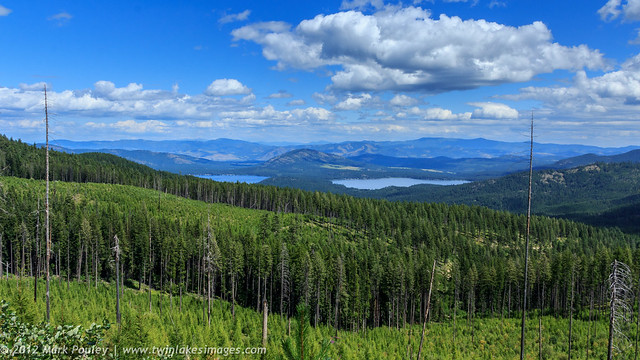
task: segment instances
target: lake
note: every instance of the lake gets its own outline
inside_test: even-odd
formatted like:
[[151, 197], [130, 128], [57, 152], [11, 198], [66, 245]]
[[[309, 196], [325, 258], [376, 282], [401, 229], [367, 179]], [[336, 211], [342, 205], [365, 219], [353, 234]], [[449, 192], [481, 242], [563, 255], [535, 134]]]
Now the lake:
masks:
[[447, 186], [450, 185], [458, 185], [470, 182], [469, 181], [463, 180], [427, 180], [408, 178], [380, 178], [378, 179], [354, 179], [332, 180], [332, 183], [342, 185], [351, 188], [370, 190], [376, 190], [391, 186], [403, 187], [407, 187], [420, 184], [427, 184]]
[[250, 175], [234, 175], [228, 174], [230, 175], [194, 175], [198, 177], [209, 179], [220, 182], [229, 182], [233, 183], [237, 182], [241, 182], [250, 184], [257, 183], [268, 178], [269, 177]]

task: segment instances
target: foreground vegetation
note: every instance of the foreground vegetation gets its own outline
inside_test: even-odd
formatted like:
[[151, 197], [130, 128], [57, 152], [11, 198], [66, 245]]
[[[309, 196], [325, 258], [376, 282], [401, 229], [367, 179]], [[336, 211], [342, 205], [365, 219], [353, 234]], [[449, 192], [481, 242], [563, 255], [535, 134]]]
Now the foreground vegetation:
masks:
[[[85, 284], [72, 281], [69, 286], [56, 278], [52, 282], [52, 325], [82, 325], [88, 329], [92, 323], [110, 323], [99, 345], [112, 351], [117, 347], [120, 351], [118, 359], [140, 358], [122, 353], [124, 347], [153, 347], [162, 348], [180, 346], [200, 347], [261, 348], [262, 314], [238, 306], [235, 319], [231, 316], [229, 303], [215, 300], [212, 309], [213, 322], [209, 325], [201, 310], [207, 299], [190, 295], [183, 297], [181, 306], [179, 300], [153, 291], [153, 309], [149, 312], [147, 292], [128, 287], [123, 293], [123, 320], [121, 329], [117, 327], [114, 309], [115, 299], [115, 286], [101, 282], [97, 288], [87, 288]], [[451, 359], [514, 359], [519, 353], [519, 318], [515, 317], [484, 317], [469, 321], [465, 312], [458, 310], [455, 323], [451, 313], [441, 322], [428, 323], [423, 352], [424, 358]], [[408, 352], [415, 356], [419, 347], [421, 325], [408, 326], [398, 328], [385, 326], [356, 332], [335, 330], [326, 326], [311, 327], [307, 334], [311, 354], [318, 354], [323, 340], [330, 340], [328, 359], [406, 359]], [[606, 316], [601, 316], [597, 322], [584, 321], [587, 314], [578, 314], [573, 322], [572, 355], [577, 358], [593, 357], [603, 359], [607, 350], [608, 325]], [[0, 280], [0, 298], [8, 299], [19, 320], [34, 323], [43, 322], [44, 300], [41, 295], [34, 304], [32, 279], [18, 280], [11, 277]], [[545, 316], [542, 319], [542, 357], [546, 359], [567, 358], [569, 319]], [[283, 341], [288, 338], [288, 320], [277, 314], [271, 314], [268, 321], [269, 335], [264, 358], [273, 359], [283, 355]], [[540, 350], [538, 339], [538, 319], [533, 312], [527, 323], [527, 358], [537, 358]], [[633, 342], [636, 326], [630, 326], [628, 335], [631, 339], [625, 352], [616, 358], [632, 358], [634, 354]], [[291, 326], [291, 334], [296, 336], [298, 323], [294, 316]], [[260, 358], [260, 355], [238, 355], [234, 358]], [[39, 285], [42, 289], [45, 285], [41, 280]]]

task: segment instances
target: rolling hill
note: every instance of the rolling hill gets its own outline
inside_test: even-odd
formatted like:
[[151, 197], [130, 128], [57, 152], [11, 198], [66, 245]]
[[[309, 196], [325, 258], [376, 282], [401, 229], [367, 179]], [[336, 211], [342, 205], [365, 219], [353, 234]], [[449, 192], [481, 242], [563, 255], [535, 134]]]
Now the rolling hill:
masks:
[[593, 154], [592, 153], [560, 160], [549, 167], [553, 168], [560, 168], [564, 169], [569, 168], [591, 164], [598, 163], [630, 162], [636, 163], [640, 163], [640, 150], [632, 150], [625, 153], [614, 155], [605, 156]]

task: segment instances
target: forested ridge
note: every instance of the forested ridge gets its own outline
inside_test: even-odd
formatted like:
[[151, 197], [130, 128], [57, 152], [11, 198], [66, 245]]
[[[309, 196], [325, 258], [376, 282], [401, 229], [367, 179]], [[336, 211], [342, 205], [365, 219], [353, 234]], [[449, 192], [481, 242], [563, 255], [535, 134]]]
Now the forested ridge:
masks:
[[[121, 268], [125, 285], [141, 288], [142, 284], [168, 295], [182, 297], [185, 292], [228, 301], [233, 314], [235, 305], [259, 309], [261, 299], [266, 298], [272, 311], [290, 316], [298, 303], [310, 305], [312, 323], [355, 331], [383, 326], [401, 328], [420, 321], [424, 314], [433, 260], [437, 260], [435, 292], [431, 300], [430, 321], [447, 322], [459, 311], [473, 321], [474, 317], [513, 317], [521, 309], [524, 256], [525, 217], [480, 207], [423, 203], [400, 203], [256, 185], [218, 183], [204, 179], [159, 172], [110, 155], [96, 154], [71, 155], [53, 152], [52, 163], [53, 184], [51, 202], [53, 255], [50, 269], [62, 281], [82, 282], [95, 287], [102, 280], [114, 282], [113, 239], [117, 234], [122, 249]], [[608, 276], [614, 259], [631, 265], [637, 280], [640, 269], [638, 238], [615, 229], [598, 228], [561, 219], [533, 217], [531, 231], [532, 245], [530, 265], [530, 309], [541, 309], [544, 314], [566, 318], [574, 307], [583, 319], [592, 303], [597, 312], [606, 312]], [[44, 184], [44, 159], [44, 150], [4, 138], [0, 142], [0, 210], [0, 229], [3, 270], [19, 276], [42, 274], [44, 246], [43, 206]]]

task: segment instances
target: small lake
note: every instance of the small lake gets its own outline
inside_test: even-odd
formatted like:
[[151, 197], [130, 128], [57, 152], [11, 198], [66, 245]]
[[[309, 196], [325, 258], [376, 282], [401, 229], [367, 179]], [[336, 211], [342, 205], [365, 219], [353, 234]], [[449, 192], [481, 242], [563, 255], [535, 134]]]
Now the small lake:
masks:
[[261, 182], [269, 177], [250, 175], [234, 175], [228, 174], [230, 175], [194, 175], [198, 177], [209, 179], [220, 182], [229, 182], [234, 183], [239, 182], [251, 184]]
[[380, 178], [378, 179], [354, 179], [332, 180], [332, 183], [345, 186], [351, 188], [370, 190], [376, 190], [391, 186], [403, 187], [407, 187], [420, 184], [427, 184], [447, 186], [450, 185], [458, 185], [470, 182], [469, 181], [463, 180], [427, 180], [408, 178]]

